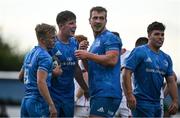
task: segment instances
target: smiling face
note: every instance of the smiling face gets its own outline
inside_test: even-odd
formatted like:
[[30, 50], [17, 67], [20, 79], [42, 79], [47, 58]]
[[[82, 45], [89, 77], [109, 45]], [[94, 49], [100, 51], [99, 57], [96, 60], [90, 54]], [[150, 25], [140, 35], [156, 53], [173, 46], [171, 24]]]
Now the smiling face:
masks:
[[76, 20], [70, 20], [66, 22], [61, 26], [61, 29], [60, 29], [63, 34], [67, 36], [65, 37], [70, 37], [74, 36], [76, 29]]
[[154, 30], [148, 34], [149, 39], [149, 43], [154, 49], [158, 49], [163, 45], [164, 39], [164, 31], [158, 30]]
[[102, 32], [105, 28], [106, 22], [107, 22], [106, 17], [106, 12], [102, 11], [103, 12], [93, 11], [91, 13], [91, 18], [90, 16], [89, 22], [95, 35], [96, 35]]

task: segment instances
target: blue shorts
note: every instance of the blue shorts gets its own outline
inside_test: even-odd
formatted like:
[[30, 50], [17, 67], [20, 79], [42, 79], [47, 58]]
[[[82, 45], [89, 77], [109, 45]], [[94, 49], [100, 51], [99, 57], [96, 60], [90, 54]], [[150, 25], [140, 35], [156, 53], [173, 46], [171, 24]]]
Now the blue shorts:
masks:
[[54, 103], [56, 104], [55, 105], [58, 113], [58, 117], [73, 117], [74, 115], [74, 101], [72, 102], [66, 102], [62, 101], [64, 102], [59, 101]]
[[49, 115], [49, 108], [47, 103], [45, 102], [39, 101], [38, 99], [30, 98], [23, 98], [21, 105], [21, 117], [48, 117]]
[[94, 97], [90, 99], [90, 116], [94, 116], [107, 117], [113, 117], [115, 114], [120, 104], [121, 100], [121, 99], [116, 98], [104, 97]]
[[138, 101], [135, 109], [132, 110], [132, 113], [133, 117], [161, 117], [161, 114], [162, 110], [160, 105], [160, 101], [159, 103], [155, 102], [157, 103], [149, 102], [145, 101], [147, 102], [142, 101], [144, 102], [140, 102]]

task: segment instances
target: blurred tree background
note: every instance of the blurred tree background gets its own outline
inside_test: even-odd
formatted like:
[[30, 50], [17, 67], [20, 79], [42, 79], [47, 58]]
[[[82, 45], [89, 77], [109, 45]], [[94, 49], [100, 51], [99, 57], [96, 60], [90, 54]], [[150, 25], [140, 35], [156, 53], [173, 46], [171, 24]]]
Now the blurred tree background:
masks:
[[23, 62], [24, 54], [19, 54], [13, 53], [13, 48], [11, 48], [9, 44], [2, 41], [5, 40], [0, 32], [0, 71], [19, 71], [21, 67]]

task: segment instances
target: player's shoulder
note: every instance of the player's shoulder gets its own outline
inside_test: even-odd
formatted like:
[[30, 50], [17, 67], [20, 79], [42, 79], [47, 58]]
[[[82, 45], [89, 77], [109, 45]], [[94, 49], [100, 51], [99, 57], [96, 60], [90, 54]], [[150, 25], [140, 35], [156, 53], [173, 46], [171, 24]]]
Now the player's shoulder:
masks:
[[48, 52], [44, 49], [40, 47], [40, 48], [37, 49], [37, 56], [40, 58], [51, 58], [51, 57]]
[[102, 35], [102, 39], [105, 43], [110, 44], [115, 44], [113, 43], [117, 44], [121, 44], [122, 46], [122, 43], [120, 37], [119, 37], [110, 31], [108, 30], [107, 30], [103, 32]]
[[135, 47], [131, 52], [143, 53], [147, 51], [148, 51], [147, 45], [140, 45], [142, 46]]
[[159, 51], [160, 55], [163, 55], [160, 57], [162, 57], [168, 60], [172, 60], [171, 59], [170, 55], [161, 50], [160, 49], [160, 53]]
[[118, 36], [116, 35], [112, 32], [108, 30], [107, 30], [102, 33], [105, 37], [110, 38], [118, 39]]
[[163, 55], [167, 57], [169, 57], [171, 56], [167, 53], [161, 50], [158, 51]]
[[69, 40], [71, 42], [77, 42], [76, 38], [74, 37], [70, 37]]
[[143, 58], [142, 59], [146, 57], [147, 57], [148, 51], [147, 45], [143, 45], [141, 46], [136, 47], [131, 51], [130, 55], [137, 55], [135, 57], [139, 58]]

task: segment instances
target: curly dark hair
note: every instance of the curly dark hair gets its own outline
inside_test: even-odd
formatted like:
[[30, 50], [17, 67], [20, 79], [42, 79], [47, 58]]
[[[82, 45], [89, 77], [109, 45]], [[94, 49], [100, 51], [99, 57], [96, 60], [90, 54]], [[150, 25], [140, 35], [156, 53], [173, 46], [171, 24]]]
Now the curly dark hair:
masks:
[[87, 40], [87, 37], [83, 35], [75, 35], [75, 37], [79, 44], [81, 41]]
[[156, 21], [152, 23], [148, 26], [147, 30], [148, 34], [150, 33], [154, 30], [159, 30], [164, 31], [165, 29], [165, 25], [162, 23]]
[[146, 37], [140, 37], [136, 40], [135, 45], [135, 47], [137, 47], [148, 43], [148, 38]]

